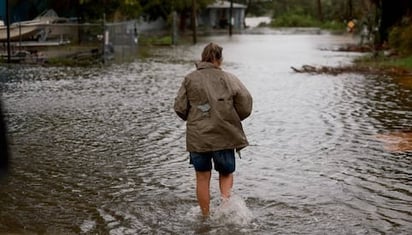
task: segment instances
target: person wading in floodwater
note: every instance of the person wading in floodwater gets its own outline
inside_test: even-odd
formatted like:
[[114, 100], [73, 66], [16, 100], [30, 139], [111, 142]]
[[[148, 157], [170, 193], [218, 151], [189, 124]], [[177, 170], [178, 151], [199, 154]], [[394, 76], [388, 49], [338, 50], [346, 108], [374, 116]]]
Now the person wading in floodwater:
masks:
[[196, 192], [199, 205], [204, 216], [209, 215], [210, 193], [210, 184], [212, 165], [212, 159], [215, 170], [219, 172], [219, 181], [220, 191], [223, 202], [229, 199], [233, 185], [233, 173], [235, 169], [235, 151], [239, 151], [249, 144], [243, 130], [241, 122], [251, 114], [252, 108], [252, 98], [248, 90], [235, 75], [222, 71], [221, 66], [223, 60], [222, 53], [222, 47], [214, 43], [209, 43], [204, 49], [201, 56], [201, 62], [196, 63], [196, 70], [186, 75], [175, 99], [174, 109], [178, 116], [187, 122], [186, 139], [186, 145], [190, 158], [190, 163], [194, 166], [196, 173]]

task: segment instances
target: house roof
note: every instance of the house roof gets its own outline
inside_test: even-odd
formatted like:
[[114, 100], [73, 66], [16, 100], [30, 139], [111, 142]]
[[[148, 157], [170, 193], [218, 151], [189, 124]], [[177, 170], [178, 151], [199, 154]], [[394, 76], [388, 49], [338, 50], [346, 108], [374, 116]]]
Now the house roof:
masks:
[[[230, 3], [229, 1], [225, 1], [217, 0], [216, 2], [207, 6], [207, 8], [230, 8]], [[234, 3], [233, 4], [233, 8], [247, 8], [247, 6], [242, 4]]]

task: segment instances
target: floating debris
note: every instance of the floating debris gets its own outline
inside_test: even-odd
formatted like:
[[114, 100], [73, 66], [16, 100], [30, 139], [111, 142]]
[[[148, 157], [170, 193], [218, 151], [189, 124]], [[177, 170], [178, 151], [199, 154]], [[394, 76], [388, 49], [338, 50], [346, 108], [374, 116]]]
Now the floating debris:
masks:
[[292, 70], [298, 73], [308, 73], [323, 74], [321, 73], [327, 74], [336, 75], [344, 73], [357, 73], [364, 74], [379, 75], [402, 76], [412, 76], [411, 72], [405, 69], [394, 67], [389, 68], [387, 67], [365, 66], [355, 65], [340, 66], [336, 67], [326, 66], [320, 66], [304, 65], [300, 68], [298, 68], [291, 66]]

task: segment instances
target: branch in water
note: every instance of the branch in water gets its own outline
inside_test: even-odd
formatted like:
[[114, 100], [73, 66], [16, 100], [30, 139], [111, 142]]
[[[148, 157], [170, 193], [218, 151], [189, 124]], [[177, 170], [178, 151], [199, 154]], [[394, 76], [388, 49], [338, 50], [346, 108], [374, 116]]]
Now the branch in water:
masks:
[[304, 65], [300, 68], [298, 68], [291, 66], [291, 68], [294, 72], [301, 73], [306, 73], [327, 74], [336, 75], [346, 73], [357, 73], [361, 74], [380, 75], [392, 75], [397, 76], [412, 75], [410, 71], [400, 68], [377, 67], [371, 66], [367, 66], [351, 65], [335, 67], [327, 66], [320, 66]]

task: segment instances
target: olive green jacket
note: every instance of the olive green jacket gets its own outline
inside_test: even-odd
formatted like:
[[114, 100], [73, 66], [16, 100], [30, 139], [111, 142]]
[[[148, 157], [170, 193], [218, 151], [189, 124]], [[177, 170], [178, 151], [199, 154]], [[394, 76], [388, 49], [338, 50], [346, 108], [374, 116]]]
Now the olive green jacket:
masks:
[[187, 122], [186, 142], [187, 151], [192, 152], [204, 152], [221, 150], [226, 149], [235, 149], [239, 150], [247, 146], [248, 142], [242, 127], [241, 121], [248, 117], [251, 113], [252, 109], [252, 98], [249, 92], [237, 77], [232, 74], [223, 71], [218, 67], [211, 63], [205, 62], [200, 62], [196, 64], [197, 70], [192, 72], [185, 77], [176, 97], [174, 105], [174, 109], [178, 116]]

